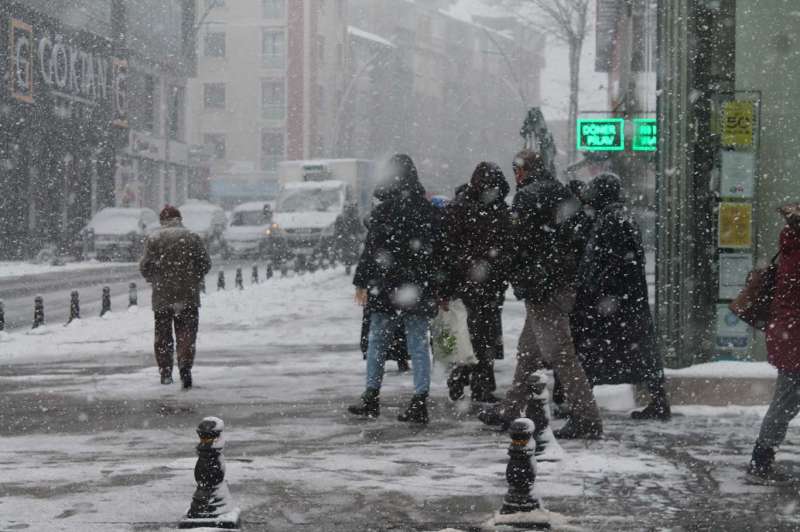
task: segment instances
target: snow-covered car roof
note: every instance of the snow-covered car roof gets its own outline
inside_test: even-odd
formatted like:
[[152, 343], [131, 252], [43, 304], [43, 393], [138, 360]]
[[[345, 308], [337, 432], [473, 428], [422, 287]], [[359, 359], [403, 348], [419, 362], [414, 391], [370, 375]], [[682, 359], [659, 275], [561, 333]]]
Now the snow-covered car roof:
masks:
[[284, 190], [335, 190], [344, 187], [344, 182], [336, 180], [328, 180], [324, 181], [319, 181], [299, 182], [287, 183], [283, 185]]
[[259, 211], [263, 210], [264, 206], [267, 205], [274, 209], [275, 203], [272, 201], [259, 201], [255, 202], [250, 202], [239, 205], [233, 209], [233, 212]]
[[206, 212], [211, 213], [223, 210], [220, 206], [204, 200], [197, 200], [191, 199], [178, 208], [182, 214], [185, 212], [195, 212], [193, 213]]
[[142, 220], [149, 224], [157, 223], [158, 218], [153, 210], [144, 208], [123, 208], [112, 207], [105, 208], [96, 213], [87, 226], [89, 228], [100, 234], [125, 234], [140, 230], [139, 223]]

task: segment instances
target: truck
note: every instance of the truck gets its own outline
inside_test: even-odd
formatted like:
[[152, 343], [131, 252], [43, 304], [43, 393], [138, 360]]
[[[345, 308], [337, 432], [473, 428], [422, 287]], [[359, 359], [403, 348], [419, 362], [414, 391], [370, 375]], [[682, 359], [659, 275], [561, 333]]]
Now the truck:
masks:
[[342, 227], [360, 227], [360, 220], [370, 211], [375, 179], [375, 163], [369, 160], [347, 159], [325, 160], [286, 161], [279, 164], [278, 172], [281, 189], [278, 196], [273, 220], [275, 228], [274, 238], [282, 242], [274, 248], [285, 250], [287, 255], [302, 261], [318, 254], [329, 255], [340, 248], [344, 239], [350, 246], [355, 245], [352, 234], [338, 235]]

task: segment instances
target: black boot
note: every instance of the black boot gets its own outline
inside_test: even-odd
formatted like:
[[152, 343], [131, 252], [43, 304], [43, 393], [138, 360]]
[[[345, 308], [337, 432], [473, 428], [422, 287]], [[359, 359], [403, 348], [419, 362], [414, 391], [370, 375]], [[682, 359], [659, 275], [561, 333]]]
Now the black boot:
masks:
[[427, 424], [429, 420], [427, 406], [426, 402], [427, 398], [427, 394], [415, 394], [412, 398], [406, 410], [398, 416], [398, 420], [402, 422], [409, 422], [414, 423]]
[[780, 471], [776, 471], [774, 467], [775, 449], [761, 445], [760, 443], [756, 442], [748, 468], [747, 473], [748, 481], [753, 484], [780, 486], [790, 484], [793, 480]]
[[173, 383], [172, 370], [171, 366], [168, 368], [160, 368], [160, 381], [162, 385], [169, 385]]
[[469, 382], [469, 377], [471, 368], [468, 366], [456, 366], [451, 372], [447, 380], [447, 383], [450, 399], [454, 401], [461, 399], [464, 395], [464, 388]]
[[360, 398], [360, 403], [348, 407], [348, 412], [355, 415], [367, 418], [376, 418], [380, 415], [379, 394], [379, 390], [370, 388], [367, 388]]
[[631, 412], [631, 418], [635, 420], [650, 420], [669, 421], [671, 418], [671, 410], [665, 387], [665, 382], [663, 378], [649, 384], [649, 388], [651, 397], [651, 401], [644, 409], [637, 411]]
[[601, 419], [593, 420], [571, 416], [568, 421], [561, 429], [554, 431], [554, 434], [557, 439], [578, 439], [597, 440], [601, 438], [603, 433], [603, 429]]
[[191, 368], [180, 368], [180, 376], [182, 384], [183, 389], [186, 390], [190, 389], [192, 386], [192, 379]]
[[406, 358], [401, 358], [397, 360], [398, 372], [402, 373], [406, 372], [410, 370], [409, 360]]
[[493, 388], [493, 367], [481, 368], [480, 365], [472, 370], [470, 377], [471, 401], [485, 403], [496, 403], [500, 401], [492, 392]]

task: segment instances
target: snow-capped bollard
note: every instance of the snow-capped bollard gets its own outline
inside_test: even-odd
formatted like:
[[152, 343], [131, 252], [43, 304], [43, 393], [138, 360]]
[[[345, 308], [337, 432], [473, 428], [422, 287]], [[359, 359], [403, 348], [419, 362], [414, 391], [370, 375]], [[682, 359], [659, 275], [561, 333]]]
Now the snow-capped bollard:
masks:
[[206, 287], [205, 276], [202, 276], [199, 283], [199, 287], [200, 293], [205, 294], [206, 292]]
[[347, 276], [350, 276], [352, 272], [352, 265], [348, 263], [345, 267], [345, 272]]
[[130, 308], [138, 306], [138, 298], [137, 285], [134, 281], [129, 284], [129, 298], [128, 307]]
[[106, 286], [102, 288], [102, 300], [101, 311], [100, 316], [102, 317], [111, 312], [111, 302], [110, 287]]
[[32, 329], [35, 329], [45, 324], [45, 320], [44, 303], [42, 296], [36, 296], [34, 302], [34, 315], [33, 320]]
[[259, 284], [259, 272], [257, 264], [252, 266], [251, 279], [251, 284], [255, 285]]
[[243, 280], [242, 269], [237, 267], [235, 275], [235, 285], [237, 289], [242, 290], [244, 289]]
[[68, 324], [80, 319], [80, 309], [79, 292], [76, 290], [72, 290], [70, 298], [70, 313], [68, 321]]
[[236, 529], [240, 528], [240, 509], [234, 505], [225, 477], [225, 464], [223, 455], [224, 439], [222, 435], [224, 423], [221, 419], [214, 417], [206, 417], [199, 425], [197, 431], [200, 441], [197, 447], [198, 460], [195, 467], [194, 473], [197, 486], [189, 509], [179, 524], [179, 529], [185, 529], [206, 527], [211, 528]]
[[302, 274], [306, 268], [306, 256], [301, 254], [296, 257], [295, 264], [295, 270], [298, 274]]
[[218, 275], [217, 286], [217, 291], [221, 291], [225, 290], [225, 274], [223, 270], [220, 270]]
[[274, 274], [273, 269], [272, 263], [268, 263], [266, 267], [266, 279], [268, 280], [272, 278]]
[[3, 300], [0, 300], [0, 332], [4, 332], [5, 326], [4, 305], [4, 304]]

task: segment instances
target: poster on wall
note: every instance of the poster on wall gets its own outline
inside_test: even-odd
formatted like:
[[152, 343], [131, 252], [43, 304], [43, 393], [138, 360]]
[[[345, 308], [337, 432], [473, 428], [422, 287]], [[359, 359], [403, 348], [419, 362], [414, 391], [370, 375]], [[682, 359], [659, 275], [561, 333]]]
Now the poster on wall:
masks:
[[752, 217], [753, 211], [752, 204], [748, 203], [730, 202], [724, 202], [719, 205], [718, 244], [719, 248], [742, 249], [751, 248], [753, 244], [752, 233]]
[[730, 311], [727, 304], [717, 304], [716, 335], [716, 347], [723, 349], [732, 349], [737, 350], [749, 348], [751, 340], [751, 332], [749, 326]]
[[722, 109], [722, 135], [721, 142], [723, 146], [746, 148], [752, 148], [754, 140], [755, 102], [747, 100], [731, 100], [724, 103]]
[[755, 174], [755, 153], [749, 152], [723, 150], [721, 153], [721, 170], [720, 193], [721, 197], [743, 199], [750, 199], [754, 196]]
[[719, 299], [726, 300], [731, 300], [737, 297], [745, 285], [746, 279], [753, 266], [753, 255], [750, 253], [724, 253], [719, 255]]

